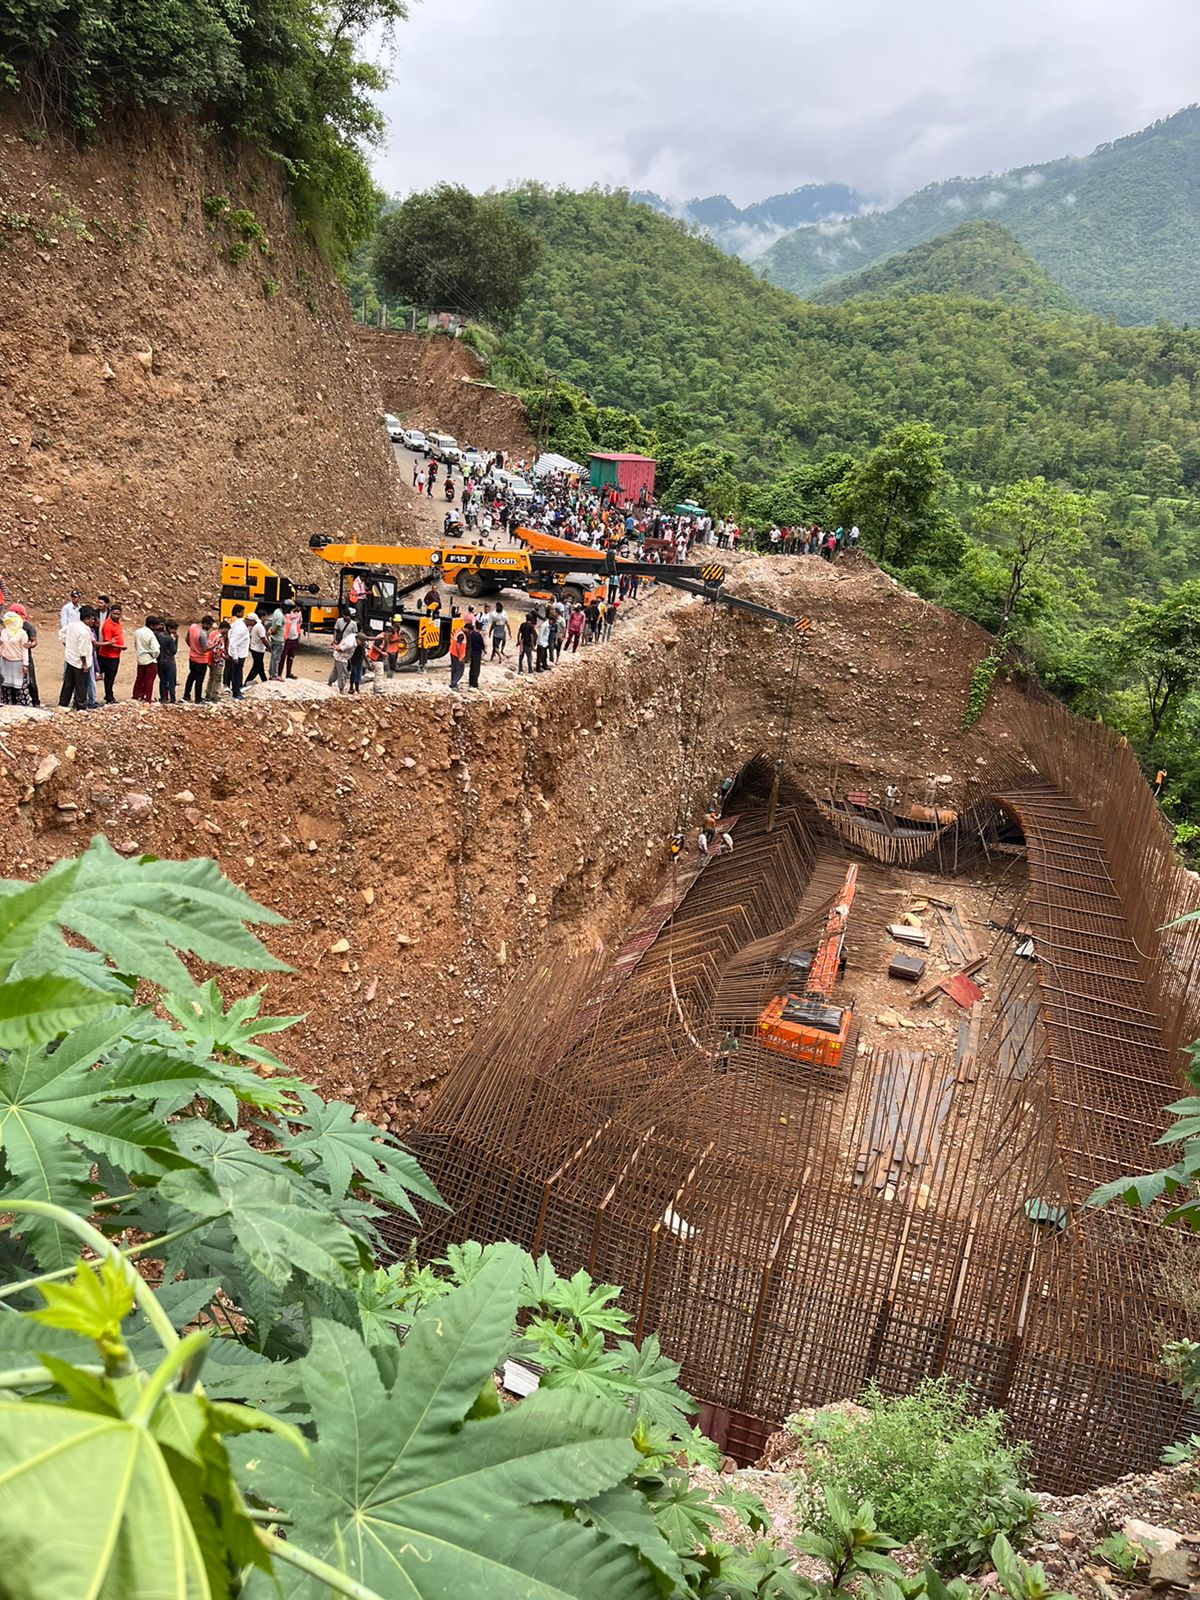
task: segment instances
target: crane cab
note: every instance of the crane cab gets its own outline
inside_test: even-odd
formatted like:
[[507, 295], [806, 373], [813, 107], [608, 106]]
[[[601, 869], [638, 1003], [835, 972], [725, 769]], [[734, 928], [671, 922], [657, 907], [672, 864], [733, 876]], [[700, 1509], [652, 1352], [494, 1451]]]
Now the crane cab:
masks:
[[816, 996], [785, 992], [774, 997], [760, 1014], [758, 1025], [759, 1042], [767, 1049], [809, 1065], [837, 1069], [842, 1067], [853, 1017], [852, 1006], [843, 1007]]

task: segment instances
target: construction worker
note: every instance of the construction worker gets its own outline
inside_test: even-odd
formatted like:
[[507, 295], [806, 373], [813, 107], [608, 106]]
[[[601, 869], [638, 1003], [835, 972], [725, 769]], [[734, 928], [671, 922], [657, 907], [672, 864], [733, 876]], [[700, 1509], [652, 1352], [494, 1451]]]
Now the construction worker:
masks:
[[441, 600], [435, 583], [431, 585], [422, 602], [424, 609], [429, 616], [435, 616], [441, 613]]
[[467, 647], [465, 626], [459, 626], [453, 632], [449, 648], [450, 662], [450, 689], [458, 691], [466, 665]]

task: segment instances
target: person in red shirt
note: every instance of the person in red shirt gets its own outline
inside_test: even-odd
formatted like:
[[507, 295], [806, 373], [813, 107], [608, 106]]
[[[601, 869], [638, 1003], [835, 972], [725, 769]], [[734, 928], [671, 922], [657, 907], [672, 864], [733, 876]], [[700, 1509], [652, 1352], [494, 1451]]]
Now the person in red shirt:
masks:
[[102, 623], [98, 652], [104, 688], [104, 700], [106, 704], [116, 703], [114, 684], [122, 653], [126, 647], [122, 623], [122, 609], [120, 605], [113, 605]]

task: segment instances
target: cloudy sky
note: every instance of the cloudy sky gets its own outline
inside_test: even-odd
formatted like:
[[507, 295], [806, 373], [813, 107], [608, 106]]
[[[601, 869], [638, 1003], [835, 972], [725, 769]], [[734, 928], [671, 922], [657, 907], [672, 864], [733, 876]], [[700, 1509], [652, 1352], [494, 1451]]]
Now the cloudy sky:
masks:
[[411, 0], [411, 19], [398, 29], [384, 106], [390, 122], [387, 146], [375, 157], [376, 179], [392, 193], [448, 179], [479, 189], [529, 178], [581, 187], [596, 183], [652, 189], [675, 199], [725, 191], [740, 205], [812, 181], [843, 181], [880, 197], [897, 197], [928, 182], [1080, 153], [1200, 98], [1200, 4], [1192, 0], [842, 0], [559, 0]]

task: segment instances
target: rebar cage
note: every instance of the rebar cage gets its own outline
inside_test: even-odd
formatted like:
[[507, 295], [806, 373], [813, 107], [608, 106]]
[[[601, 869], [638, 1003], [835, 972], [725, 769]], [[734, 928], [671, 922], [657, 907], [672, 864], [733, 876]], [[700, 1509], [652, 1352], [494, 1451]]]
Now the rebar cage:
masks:
[[[1178, 865], [1154, 801], [1125, 742], [1045, 700], [1027, 702], [1019, 754], [998, 761], [959, 795], [957, 821], [912, 843], [832, 814], [792, 780], [769, 828], [765, 772], [752, 764], [726, 807], [737, 816], [733, 851], [683, 864], [611, 965], [542, 966], [506, 997], [409, 1141], [450, 1207], [423, 1214], [418, 1250], [434, 1257], [452, 1240], [506, 1238], [621, 1286], [637, 1338], [656, 1331], [696, 1396], [765, 1424], [741, 1429], [743, 1455], [791, 1410], [856, 1395], [869, 1379], [893, 1393], [940, 1374], [968, 1383], [980, 1403], [1004, 1407], [1016, 1435], [1033, 1440], [1041, 1487], [1072, 1491], [1152, 1464], [1190, 1422], [1158, 1359], [1162, 1340], [1189, 1332], [1187, 1285], [1200, 1282], [1193, 1240], [1150, 1215], [1086, 1205], [1098, 1183], [1163, 1164], [1154, 1144], [1181, 1084], [1182, 1048], [1194, 1036], [1200, 925], [1163, 926], [1200, 901], [1195, 879]], [[778, 983], [780, 955], [825, 912], [849, 857], [960, 872], [987, 859], [1015, 819], [1024, 837], [1023, 883], [1010, 924], [1028, 930], [1034, 954], [1002, 929], [989, 950], [984, 1015], [962, 1020], [957, 1049], [940, 1054], [898, 1046], [860, 1050], [848, 1080], [801, 1067], [760, 1047], [755, 1020]], [[410, 1235], [397, 1218], [391, 1240], [400, 1249]]]

